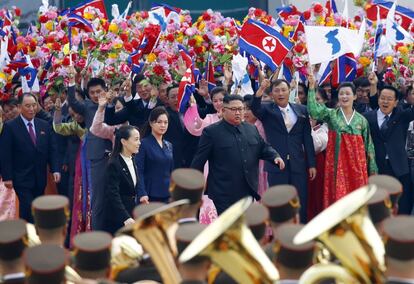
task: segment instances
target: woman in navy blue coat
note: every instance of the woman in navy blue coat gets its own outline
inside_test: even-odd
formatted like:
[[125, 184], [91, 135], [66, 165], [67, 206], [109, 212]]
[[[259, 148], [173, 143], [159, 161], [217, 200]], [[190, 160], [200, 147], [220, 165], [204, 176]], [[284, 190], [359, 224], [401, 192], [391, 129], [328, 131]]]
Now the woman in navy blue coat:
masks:
[[154, 202], [155, 201], [167, 203], [170, 196], [169, 190], [170, 180], [170, 176], [173, 169], [173, 152], [172, 144], [164, 139], [163, 138], [168, 128], [168, 114], [164, 107], [156, 107], [151, 112], [149, 116], [149, 125], [152, 132], [142, 140], [140, 150], [136, 158], [136, 162], [139, 174], [138, 191], [138, 200], [142, 203]]

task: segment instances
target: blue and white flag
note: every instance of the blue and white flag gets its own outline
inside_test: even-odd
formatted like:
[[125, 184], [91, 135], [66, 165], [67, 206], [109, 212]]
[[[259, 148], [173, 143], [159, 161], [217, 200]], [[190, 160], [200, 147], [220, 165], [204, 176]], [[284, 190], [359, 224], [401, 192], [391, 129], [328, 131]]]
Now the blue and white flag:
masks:
[[410, 34], [395, 21], [395, 15], [396, 3], [395, 1], [393, 5], [391, 8], [388, 13], [386, 21], [386, 35], [385, 35], [388, 43], [392, 45], [396, 45], [398, 43], [403, 43], [405, 44], [410, 43], [414, 41]]

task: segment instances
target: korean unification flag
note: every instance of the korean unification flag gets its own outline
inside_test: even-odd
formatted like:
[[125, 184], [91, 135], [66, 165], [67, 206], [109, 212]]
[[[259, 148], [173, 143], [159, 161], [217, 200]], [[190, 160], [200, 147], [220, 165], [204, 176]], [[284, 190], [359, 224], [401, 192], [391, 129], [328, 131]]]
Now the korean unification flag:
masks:
[[[310, 64], [316, 64], [331, 61], [341, 56], [342, 55], [350, 52], [355, 53], [359, 53], [360, 49], [359, 42], [359, 34], [357, 30], [352, 30], [342, 27], [307, 26], [305, 26], [306, 41], [309, 57]], [[356, 39], [358, 43], [356, 44]]]
[[410, 34], [403, 28], [399, 25], [395, 19], [395, 15], [396, 3], [394, 3], [390, 10], [389, 10], [386, 21], [386, 38], [388, 43], [392, 45], [396, 45], [398, 43], [403, 43], [405, 44], [410, 43], [414, 41]]

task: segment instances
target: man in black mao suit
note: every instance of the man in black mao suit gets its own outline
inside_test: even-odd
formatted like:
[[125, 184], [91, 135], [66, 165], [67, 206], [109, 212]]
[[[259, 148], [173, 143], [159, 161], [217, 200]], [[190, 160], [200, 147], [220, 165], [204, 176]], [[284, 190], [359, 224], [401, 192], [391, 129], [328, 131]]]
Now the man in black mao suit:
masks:
[[260, 159], [266, 160], [275, 163], [282, 169], [284, 168], [284, 163], [277, 152], [262, 139], [255, 126], [243, 122], [244, 111], [243, 98], [237, 95], [226, 96], [223, 101], [223, 120], [205, 128], [200, 139], [198, 150], [193, 160], [191, 167], [203, 171], [204, 166], [207, 161], [209, 162], [209, 172], [207, 182], [207, 191], [209, 196], [213, 201], [219, 215], [235, 202], [248, 195], [253, 196], [256, 200], [261, 199], [257, 192], [258, 182], [258, 164]]
[[[271, 85], [269, 80], [263, 81], [253, 100], [251, 108], [252, 112], [263, 124], [267, 140], [271, 146], [277, 149], [286, 163], [286, 168], [283, 172], [277, 167], [270, 163], [265, 163], [265, 169], [268, 173], [268, 178], [269, 186], [288, 184], [295, 186], [298, 191], [301, 202], [301, 207], [300, 212], [301, 222], [306, 223], [307, 186], [308, 174], [312, 181], [316, 175], [314, 146], [311, 134], [311, 128], [308, 113], [305, 106], [289, 103], [290, 85], [286, 80], [279, 79], [274, 81]], [[261, 105], [261, 98], [263, 93], [270, 86], [270, 93], [275, 103]]]
[[2, 174], [5, 185], [9, 188], [14, 188], [19, 200], [20, 217], [30, 222], [34, 222], [31, 212], [31, 202], [37, 197], [43, 195], [47, 181], [47, 165], [49, 165], [51, 173], [53, 171], [54, 180], [57, 184], [60, 180], [60, 175], [58, 167], [57, 152], [57, 148], [53, 131], [47, 121], [35, 118], [37, 107], [37, 102], [36, 97], [32, 94], [28, 93], [21, 96], [19, 100], [20, 115], [14, 119], [5, 123], [1, 138], [1, 162]]
[[391, 86], [384, 86], [380, 92], [378, 98], [379, 109], [364, 114], [369, 123], [371, 134], [375, 148], [375, 156], [377, 165], [379, 170], [379, 174], [384, 174], [393, 176], [399, 179], [403, 186], [403, 193], [399, 202], [399, 213], [404, 214], [410, 214], [413, 207], [413, 192], [410, 175], [406, 146], [407, 132], [409, 124], [414, 118], [414, 108], [408, 108], [404, 109], [398, 106], [398, 90]]

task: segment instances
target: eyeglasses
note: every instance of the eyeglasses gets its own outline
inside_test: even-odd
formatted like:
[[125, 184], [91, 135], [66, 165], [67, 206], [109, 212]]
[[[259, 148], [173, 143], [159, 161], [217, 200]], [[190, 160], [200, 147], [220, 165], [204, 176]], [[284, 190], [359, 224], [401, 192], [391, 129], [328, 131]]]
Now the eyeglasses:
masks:
[[233, 112], [233, 113], [240, 112], [240, 113], [244, 111], [246, 109], [243, 107], [238, 107], [240, 108], [234, 107], [229, 108], [231, 107], [224, 107], [224, 108], [229, 110]]

